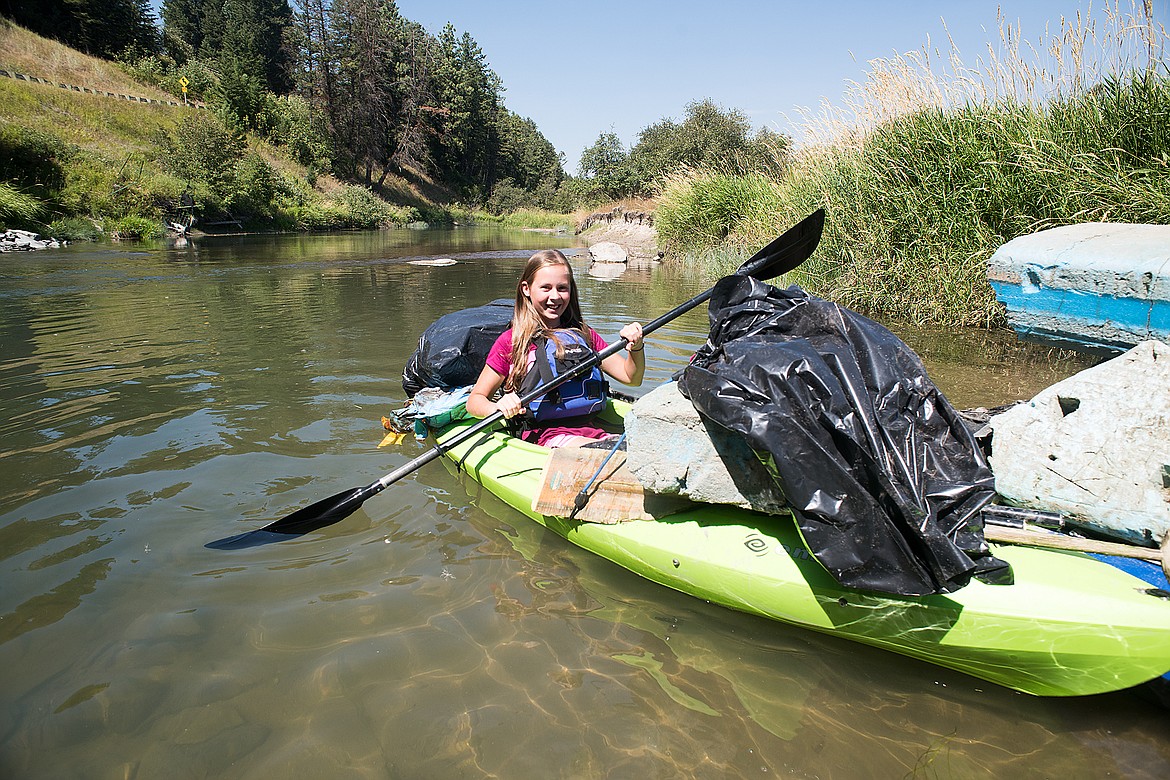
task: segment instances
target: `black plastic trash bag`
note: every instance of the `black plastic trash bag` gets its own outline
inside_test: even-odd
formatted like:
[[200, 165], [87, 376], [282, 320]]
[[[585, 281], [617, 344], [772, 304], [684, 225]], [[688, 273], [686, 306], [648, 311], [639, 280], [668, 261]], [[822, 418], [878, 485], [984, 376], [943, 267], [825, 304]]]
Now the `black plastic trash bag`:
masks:
[[980, 511], [994, 496], [994, 479], [985, 458], [958, 414], [928, 378], [922, 363], [909, 347], [878, 323], [794, 287], [782, 291], [750, 277], [730, 276], [717, 283], [710, 304], [711, 338], [681, 374], [680, 388], [704, 418], [744, 436], [774, 476], [793, 509], [806, 544], [823, 566], [844, 586], [901, 595], [918, 595], [955, 591], [974, 576], [1002, 584], [1011, 583], [1010, 566], [991, 556], [983, 538]]
[[416, 350], [408, 360], [403, 370], [402, 387], [411, 399], [422, 387], [435, 387], [448, 390], [474, 384], [482, 371], [490, 348], [503, 331], [510, 326], [515, 304], [511, 299], [497, 299], [485, 305], [449, 313], [437, 319], [423, 332]]

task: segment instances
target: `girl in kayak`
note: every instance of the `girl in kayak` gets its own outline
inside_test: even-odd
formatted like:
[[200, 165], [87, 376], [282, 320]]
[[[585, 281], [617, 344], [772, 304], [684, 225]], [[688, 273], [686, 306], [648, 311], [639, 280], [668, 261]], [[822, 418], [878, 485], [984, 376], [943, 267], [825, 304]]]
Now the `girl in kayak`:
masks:
[[[619, 335], [628, 341], [627, 351], [608, 356], [592, 373], [563, 385], [533, 403], [531, 408], [522, 408], [519, 397], [608, 347], [607, 343], [583, 321], [571, 265], [559, 250], [543, 250], [530, 257], [517, 286], [512, 322], [492, 346], [483, 369], [466, 403], [467, 412], [482, 419], [498, 410], [509, 420], [523, 415], [524, 439], [545, 447], [578, 446], [610, 435], [594, 423], [591, 417], [605, 405], [605, 384], [601, 372], [627, 385], [640, 386], [645, 371], [641, 325], [635, 321], [622, 328]], [[503, 387], [503, 395], [495, 402], [490, 399]]]

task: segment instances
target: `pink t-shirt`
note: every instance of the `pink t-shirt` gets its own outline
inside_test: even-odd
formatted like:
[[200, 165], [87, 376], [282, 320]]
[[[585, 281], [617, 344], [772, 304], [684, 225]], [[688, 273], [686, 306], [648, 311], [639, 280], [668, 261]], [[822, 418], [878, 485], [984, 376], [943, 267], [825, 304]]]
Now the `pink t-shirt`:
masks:
[[[524, 432], [522, 438], [542, 446], [561, 436], [579, 436], [596, 439], [603, 438], [609, 434], [606, 430], [592, 426], [573, 426], [550, 425], [537, 427]], [[507, 328], [495, 341], [486, 358], [486, 365], [502, 377], [507, 377], [511, 366], [512, 338], [512, 328]], [[591, 345], [595, 353], [603, 350], [609, 345], [590, 327]], [[528, 368], [531, 369], [535, 361], [536, 345], [530, 345], [528, 356]]]

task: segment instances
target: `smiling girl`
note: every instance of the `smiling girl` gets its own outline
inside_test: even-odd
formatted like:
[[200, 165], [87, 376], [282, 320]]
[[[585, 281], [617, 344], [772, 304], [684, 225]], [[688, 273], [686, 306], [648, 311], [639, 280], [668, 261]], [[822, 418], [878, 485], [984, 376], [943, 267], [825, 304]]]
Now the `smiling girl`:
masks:
[[[640, 386], [645, 368], [641, 324], [632, 322], [621, 329], [620, 336], [628, 341], [626, 352], [610, 355], [590, 374], [562, 385], [525, 409], [519, 397], [608, 347], [606, 342], [582, 320], [577, 290], [568, 259], [558, 250], [544, 250], [531, 256], [518, 283], [511, 326], [495, 342], [466, 405], [468, 412], [482, 419], [498, 410], [509, 420], [523, 415], [523, 439], [548, 447], [579, 446], [609, 435], [592, 421], [595, 413], [605, 406], [605, 384], [600, 371], [626, 385]], [[490, 399], [502, 386], [504, 393], [497, 402]]]

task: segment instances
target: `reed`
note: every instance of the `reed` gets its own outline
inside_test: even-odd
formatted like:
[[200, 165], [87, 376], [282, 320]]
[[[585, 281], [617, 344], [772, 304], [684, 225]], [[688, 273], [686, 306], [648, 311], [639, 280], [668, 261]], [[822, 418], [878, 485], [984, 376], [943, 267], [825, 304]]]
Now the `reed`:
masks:
[[[1027, 45], [1018, 29], [1002, 24], [1000, 45], [976, 68], [966, 68], [954, 48], [946, 59], [923, 52], [871, 62], [868, 80], [849, 89], [842, 106], [823, 105], [819, 114], [803, 114], [803, 143], [785, 173], [754, 187], [750, 204], [740, 201], [745, 183], [729, 184], [721, 174], [699, 171], [666, 182], [656, 220], [665, 242], [675, 250], [697, 252], [726, 230], [725, 244], [745, 250], [761, 245], [819, 205], [827, 208], [828, 220], [820, 250], [791, 277], [811, 291], [870, 314], [919, 323], [989, 326], [1001, 324], [1003, 316], [985, 276], [985, 261], [998, 246], [1016, 236], [1053, 226], [1088, 221], [1170, 223], [1170, 75], [1165, 58], [1167, 33], [1140, 13], [1114, 2], [1099, 17], [1065, 20], [1036, 45]], [[697, 207], [712, 200], [733, 204]]]

